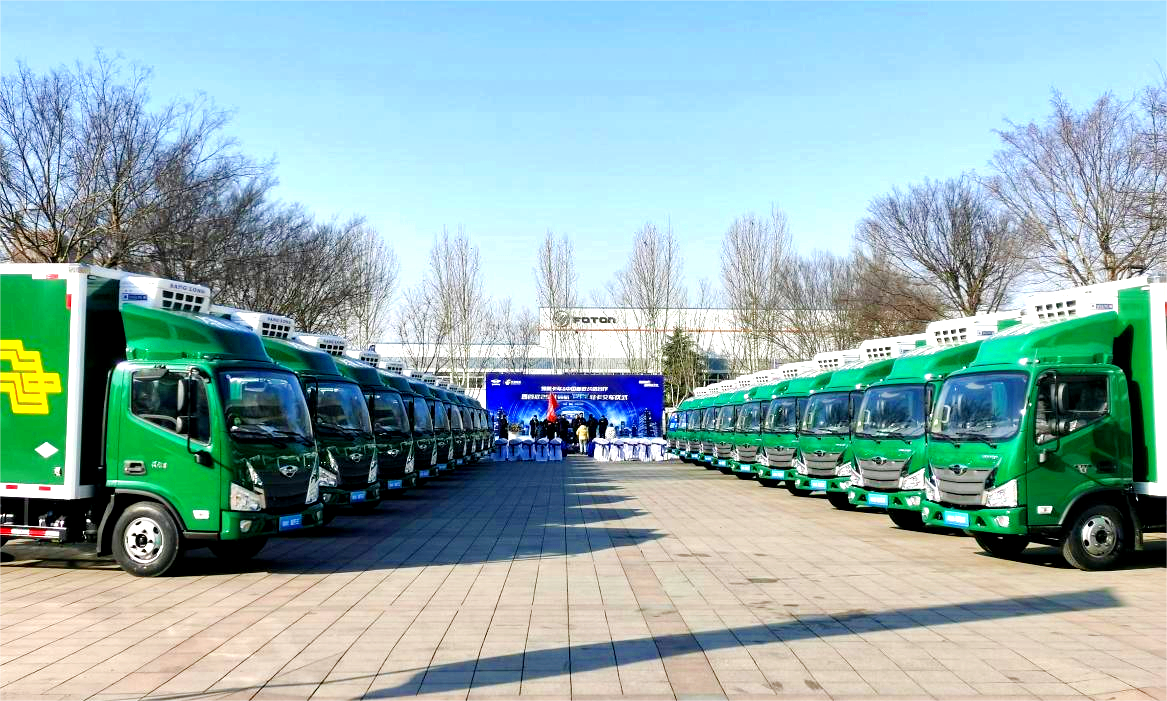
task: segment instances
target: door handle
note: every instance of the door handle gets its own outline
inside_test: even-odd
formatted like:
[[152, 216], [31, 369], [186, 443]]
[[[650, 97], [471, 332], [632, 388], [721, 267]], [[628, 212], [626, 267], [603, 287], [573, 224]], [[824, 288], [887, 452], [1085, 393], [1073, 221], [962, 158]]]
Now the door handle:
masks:
[[124, 474], [138, 476], [145, 475], [146, 471], [144, 461], [126, 460], [123, 465]]

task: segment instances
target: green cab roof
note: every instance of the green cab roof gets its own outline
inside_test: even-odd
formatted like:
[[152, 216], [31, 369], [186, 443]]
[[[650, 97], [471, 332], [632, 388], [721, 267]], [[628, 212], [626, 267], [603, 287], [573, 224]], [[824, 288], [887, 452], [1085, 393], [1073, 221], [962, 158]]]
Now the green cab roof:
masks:
[[748, 390], [741, 390], [729, 393], [728, 392], [729, 398], [726, 404], [741, 404], [747, 401]]
[[436, 395], [431, 390], [432, 388], [423, 381], [408, 378], [409, 384], [415, 393], [423, 397], [431, 399], [437, 399]]
[[897, 358], [889, 375], [876, 384], [892, 383], [917, 382], [942, 379], [951, 373], [962, 369], [974, 361], [983, 341], [977, 340], [955, 346], [936, 346], [928, 347], [928, 352], [913, 352]]
[[126, 358], [131, 359], [156, 360], [182, 358], [228, 359], [273, 363], [273, 357], [266, 351], [262, 340], [252, 329], [232, 321], [213, 316], [151, 308], [135, 304], [124, 304], [120, 310], [126, 337]]
[[407, 378], [403, 376], [383, 370], [377, 370], [380, 376], [383, 384], [396, 390], [402, 394], [417, 395]]
[[775, 384], [763, 385], [751, 388], [747, 391], [746, 398], [747, 401], [767, 401], [777, 397], [784, 392], [790, 381], [786, 380]]
[[325, 352], [301, 343], [276, 338], [264, 337], [262, 341], [264, 347], [273, 360], [297, 373], [306, 373], [314, 375], [343, 377], [337, 368], [332, 356]]
[[341, 374], [353, 380], [366, 387], [379, 387], [385, 384], [376, 368], [366, 363], [346, 357], [335, 357], [334, 360]]
[[857, 389], [864, 389], [873, 383], [885, 378], [891, 370], [897, 359], [892, 358], [867, 363], [857, 367], [841, 369], [834, 371], [828, 383], [821, 388], [811, 391], [847, 391]]
[[783, 392], [784, 395], [805, 396], [812, 392], [819, 391], [829, 383], [834, 372], [830, 371], [816, 375], [789, 379]]
[[1040, 325], [1021, 324], [1002, 330], [992, 337], [982, 341], [976, 357], [968, 369], [1005, 366], [1014, 367], [1051, 362], [1074, 363], [1113, 363], [1114, 341], [1122, 329], [1118, 314], [1112, 311]]

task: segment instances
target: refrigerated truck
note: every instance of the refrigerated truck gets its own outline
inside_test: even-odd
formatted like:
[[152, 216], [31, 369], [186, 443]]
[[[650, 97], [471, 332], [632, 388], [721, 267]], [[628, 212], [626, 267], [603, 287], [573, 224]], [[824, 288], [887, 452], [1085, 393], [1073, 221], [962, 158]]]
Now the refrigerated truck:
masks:
[[925, 429], [937, 391], [945, 377], [968, 366], [977, 355], [981, 341], [952, 346], [928, 346], [896, 359], [887, 377], [870, 385], [864, 393], [856, 418], [851, 442], [849, 499], [856, 507], [886, 510], [892, 522], [901, 529], [916, 530], [923, 528], [920, 513], [923, 492], [926, 434]]
[[846, 492], [850, 477], [848, 446], [850, 442], [853, 417], [865, 390], [870, 384], [886, 377], [895, 361], [886, 359], [834, 371], [828, 383], [809, 393], [801, 419], [796, 453], [792, 460], [794, 489], [807, 492], [826, 492], [828, 501], [837, 509], [853, 509]]
[[735, 446], [734, 431], [738, 412], [744, 401], [745, 391], [731, 391], [720, 395], [715, 403], [718, 405], [716, 426], [713, 445], [714, 466], [723, 474], [728, 475], [733, 474], [733, 466], [732, 462]]
[[415, 483], [418, 487], [424, 485], [434, 474], [433, 462], [435, 442], [432, 421], [427, 404], [422, 396], [415, 391], [407, 377], [381, 369], [379, 372], [384, 383], [398, 392], [405, 407], [407, 417], [411, 451], [407, 456], [407, 461], [412, 460], [414, 465]]
[[691, 462], [694, 456], [690, 453], [689, 444], [692, 433], [692, 426], [696, 412], [695, 408], [699, 400], [692, 396], [679, 403], [677, 410], [677, 429], [669, 436], [670, 452], [677, 456], [684, 462]]
[[1164, 529], [1167, 491], [1167, 298], [1167, 282], [1161, 275], [1041, 295], [1024, 309], [1031, 322], [1009, 328], [984, 341], [970, 367], [950, 374], [941, 386], [929, 426], [922, 516], [926, 525], [966, 528], [990, 555], [1014, 556], [1032, 542], [1057, 545], [1068, 563], [1083, 570], [1113, 568], [1130, 549], [1141, 547], [1143, 532]]
[[792, 433], [796, 427], [794, 419], [795, 404], [796, 400], [792, 398], [775, 402], [790, 383], [784, 380], [777, 383], [751, 388], [747, 393], [747, 401], [759, 401], [763, 403], [757, 446], [752, 467], [759, 484], [766, 487], [775, 487], [781, 482], [790, 463], [790, 458], [793, 452], [793, 445], [784, 444], [781, 437], [787, 428]]
[[410, 377], [409, 381], [415, 393], [419, 395], [417, 402], [424, 405], [428, 409], [433, 433], [433, 454], [430, 471], [432, 478], [449, 469], [449, 462], [451, 449], [452, 433], [446, 413], [439, 410], [441, 402], [432, 390], [436, 389], [418, 379]]
[[450, 433], [450, 451], [448, 463], [448, 468], [453, 469], [464, 464], [467, 459], [466, 443], [468, 434], [463, 422], [456, 398], [453, 393], [446, 389], [435, 387], [431, 389], [440, 401], [439, 410], [445, 414]]
[[[350, 357], [335, 357], [334, 361], [342, 375], [360, 384], [370, 416], [377, 453], [377, 465], [380, 496], [386, 498], [398, 496], [415, 485], [414, 462], [409, 459], [412, 441], [409, 430], [404, 404], [399, 393], [385, 384], [375, 366], [365, 361], [355, 360]], [[373, 357], [366, 354], [366, 359]]]
[[210, 315], [209, 288], [79, 264], [7, 264], [0, 266], [0, 436], [0, 537], [93, 546], [98, 554], [112, 554], [123, 570], [142, 577], [169, 572], [183, 550], [208, 545], [216, 555], [236, 559], [254, 556], [272, 535], [319, 525], [322, 519], [315, 445], [308, 409], [294, 374], [275, 364], [252, 329]]
[[755, 478], [755, 470], [759, 454], [762, 448], [762, 429], [766, 410], [769, 403], [769, 397], [762, 398], [757, 392], [758, 387], [751, 387], [741, 393], [741, 403], [738, 409], [731, 437], [733, 448], [731, 458], [731, 471], [739, 479], [750, 480]]
[[[325, 508], [325, 523], [329, 522], [343, 509], [348, 508], [358, 513], [367, 513], [376, 509], [381, 499], [378, 471], [377, 447], [368, 410], [361, 387], [358, 383], [341, 374], [332, 355], [317, 345], [309, 345], [303, 341], [263, 335], [263, 344], [271, 358], [298, 376], [310, 409], [320, 463], [320, 489]], [[329, 338], [318, 342], [335, 345], [337, 340]]]
[[[765, 479], [783, 483], [788, 492], [795, 496], [808, 496], [810, 492], [796, 488], [797, 471], [794, 465], [794, 459], [798, 453], [801, 421], [809, 396], [827, 385], [831, 380], [832, 372], [826, 371], [789, 379], [772, 400], [768, 409], [766, 457], [768, 466], [765, 470]], [[814, 369], [804, 371], [814, 373]]]

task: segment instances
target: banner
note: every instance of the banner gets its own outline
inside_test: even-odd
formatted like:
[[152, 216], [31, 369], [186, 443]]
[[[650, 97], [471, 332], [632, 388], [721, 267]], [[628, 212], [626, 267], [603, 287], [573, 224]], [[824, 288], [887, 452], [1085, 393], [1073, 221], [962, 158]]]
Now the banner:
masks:
[[486, 373], [486, 408], [496, 419], [499, 410], [504, 411], [511, 423], [528, 423], [533, 415], [542, 420], [547, 417], [550, 393], [554, 395], [557, 404], [556, 413], [570, 421], [578, 415], [586, 421], [590, 415], [599, 420], [604, 416], [621, 436], [651, 437], [661, 435], [660, 424], [664, 407], [662, 375], [549, 375], [514, 373]]

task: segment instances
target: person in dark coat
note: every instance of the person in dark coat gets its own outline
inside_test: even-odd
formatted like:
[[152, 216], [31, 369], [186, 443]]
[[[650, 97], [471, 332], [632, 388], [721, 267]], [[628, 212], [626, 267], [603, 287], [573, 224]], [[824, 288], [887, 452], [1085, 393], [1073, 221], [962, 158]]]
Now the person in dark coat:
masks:
[[598, 437], [606, 437], [606, 430], [609, 424], [606, 416], [601, 416], [597, 426], [598, 432]]
[[497, 428], [499, 437], [506, 439], [509, 439], [509, 433], [508, 418], [505, 412], [500, 408], [497, 414]]
[[552, 435], [557, 433], [557, 424], [549, 417], [543, 421], [541, 426], [542, 436], [550, 440], [554, 436]]
[[569, 434], [571, 438], [572, 445], [578, 446], [578, 440], [577, 431], [582, 422], [582, 416], [576, 415], [571, 422]]
[[597, 436], [598, 421], [596, 419], [593, 414], [589, 414], [587, 421], [588, 432], [589, 436], [589, 441], [594, 441]]
[[533, 439], [537, 439], [540, 437], [539, 432], [541, 424], [536, 416], [532, 414], [532, 417], [529, 423], [530, 431], [530, 437]]
[[559, 437], [569, 443], [568, 438], [570, 432], [568, 420], [562, 415], [558, 417], [558, 429], [557, 429]]

